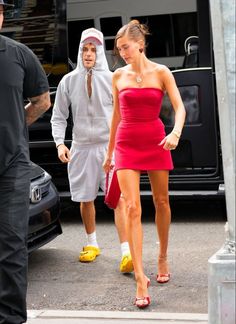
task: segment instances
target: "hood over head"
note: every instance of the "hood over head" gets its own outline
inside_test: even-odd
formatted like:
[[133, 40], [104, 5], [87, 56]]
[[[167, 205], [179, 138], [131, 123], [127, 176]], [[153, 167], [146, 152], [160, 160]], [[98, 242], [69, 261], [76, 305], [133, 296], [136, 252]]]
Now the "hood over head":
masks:
[[78, 54], [77, 61], [77, 65], [76, 69], [81, 71], [80, 72], [84, 71], [86, 73], [88, 72], [86, 68], [84, 67], [82, 58], [83, 50], [83, 46], [88, 43], [93, 43], [96, 47], [96, 61], [94, 66], [91, 70], [93, 71], [91, 72], [102, 71], [109, 71], [109, 69], [104, 49], [104, 40], [102, 32], [94, 28], [91, 28], [84, 30], [81, 35], [81, 37]]
[[[56, 112], [59, 111], [59, 120], [63, 109], [66, 120], [68, 117], [68, 107], [71, 106], [73, 119], [73, 143], [77, 145], [104, 143], [108, 143], [109, 135], [109, 129], [113, 107], [112, 84], [112, 73], [109, 68], [105, 54], [104, 47], [103, 34], [99, 31], [93, 28], [89, 28], [82, 32], [78, 53], [77, 65], [75, 69], [64, 76], [59, 84], [56, 96], [54, 107], [53, 122], [54, 138], [57, 145], [64, 142], [65, 135], [66, 123], [62, 125], [58, 126]], [[90, 69], [85, 68], [82, 60], [83, 46], [89, 42], [93, 43], [96, 47], [96, 61], [94, 66]], [[87, 80], [91, 73], [91, 80], [92, 92], [90, 97], [88, 94], [88, 89]]]

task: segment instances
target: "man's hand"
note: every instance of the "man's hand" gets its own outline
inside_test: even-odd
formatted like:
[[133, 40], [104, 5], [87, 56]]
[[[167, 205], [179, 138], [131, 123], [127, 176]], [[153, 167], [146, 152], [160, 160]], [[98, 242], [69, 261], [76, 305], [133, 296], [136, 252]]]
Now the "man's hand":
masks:
[[59, 158], [61, 162], [66, 163], [70, 162], [70, 150], [63, 144], [61, 144], [57, 146], [58, 154], [58, 158]]

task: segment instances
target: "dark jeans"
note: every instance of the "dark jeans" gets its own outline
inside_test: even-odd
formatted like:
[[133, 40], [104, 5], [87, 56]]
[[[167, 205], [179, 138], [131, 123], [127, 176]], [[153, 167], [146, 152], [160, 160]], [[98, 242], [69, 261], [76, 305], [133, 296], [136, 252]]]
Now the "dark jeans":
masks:
[[26, 310], [27, 273], [28, 263], [27, 243], [28, 223], [29, 193], [30, 180], [29, 179], [29, 166], [25, 165], [15, 165], [10, 168], [2, 175], [0, 175], [0, 324], [18, 324], [26, 322], [27, 315]]

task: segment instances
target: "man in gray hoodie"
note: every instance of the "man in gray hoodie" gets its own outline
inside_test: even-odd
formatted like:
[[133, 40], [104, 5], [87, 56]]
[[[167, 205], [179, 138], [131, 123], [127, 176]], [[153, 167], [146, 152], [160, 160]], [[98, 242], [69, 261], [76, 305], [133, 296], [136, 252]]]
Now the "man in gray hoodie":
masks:
[[[58, 157], [64, 163], [68, 163], [68, 174], [72, 199], [74, 202], [80, 202], [80, 211], [87, 237], [87, 243], [80, 252], [79, 261], [84, 262], [91, 262], [101, 253], [97, 242], [96, 235], [95, 207], [94, 201], [98, 194], [99, 186], [104, 192], [105, 188], [105, 174], [102, 167], [107, 148], [113, 104], [112, 93], [112, 73], [109, 69], [104, 50], [103, 42], [103, 35], [100, 31], [92, 28], [83, 31], [80, 42], [76, 69], [64, 76], [59, 84], [56, 95], [51, 122], [52, 126], [52, 132], [55, 143], [58, 150]], [[114, 212], [115, 216], [115, 221], [121, 246], [121, 253], [120, 272], [133, 272], [133, 267], [126, 232], [126, 216], [123, 200], [121, 196], [117, 207]], [[71, 106], [73, 121], [72, 144], [70, 151], [64, 143], [65, 133], [67, 125], [67, 119], [69, 115], [69, 106]]]

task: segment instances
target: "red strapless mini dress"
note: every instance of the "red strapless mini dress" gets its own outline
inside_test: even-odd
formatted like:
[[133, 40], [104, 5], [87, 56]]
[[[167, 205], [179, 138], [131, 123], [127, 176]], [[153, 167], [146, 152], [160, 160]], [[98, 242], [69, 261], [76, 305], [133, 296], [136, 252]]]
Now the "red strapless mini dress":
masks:
[[174, 168], [170, 151], [165, 150], [159, 144], [166, 135], [163, 122], [159, 118], [163, 96], [164, 95], [163, 91], [157, 88], [124, 88], [119, 93], [119, 100], [121, 119], [117, 129], [115, 144], [115, 164], [116, 170], [121, 169], [128, 169], [145, 171], [150, 170], [171, 170]]

